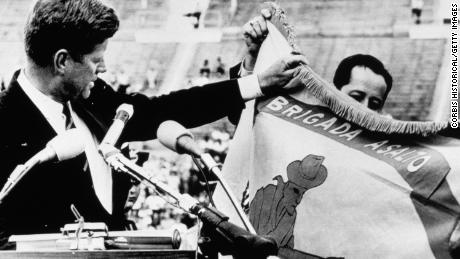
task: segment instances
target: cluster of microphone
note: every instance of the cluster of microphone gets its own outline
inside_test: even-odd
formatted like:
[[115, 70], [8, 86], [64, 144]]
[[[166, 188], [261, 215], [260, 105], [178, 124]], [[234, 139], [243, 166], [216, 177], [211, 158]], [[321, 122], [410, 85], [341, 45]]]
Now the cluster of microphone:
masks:
[[[243, 251], [250, 251], [255, 255], [264, 257], [277, 254], [277, 242], [270, 238], [258, 236], [246, 217], [242, 217], [246, 230], [229, 222], [227, 217], [215, 209], [204, 206], [191, 196], [178, 193], [158, 181], [147, 177], [145, 171], [123, 156], [115, 146], [119, 139], [128, 120], [133, 116], [134, 110], [132, 105], [122, 103], [117, 110], [114, 119], [105, 136], [99, 146], [99, 152], [108, 164], [117, 171], [128, 173], [141, 182], [152, 185], [159, 190], [175, 199], [178, 205], [188, 212], [197, 215], [207, 229], [211, 229], [213, 239], [218, 240], [218, 251], [227, 254], [238, 255]], [[77, 129], [71, 129], [58, 135], [48, 142], [45, 148], [36, 154], [23, 165], [18, 165], [12, 173], [0, 193], [0, 203], [26, 174], [34, 167], [45, 162], [54, 161], [59, 162], [74, 158], [82, 153], [85, 148], [82, 133]], [[157, 139], [166, 147], [180, 154], [187, 154], [200, 160], [208, 172], [218, 174], [219, 170], [216, 163], [209, 154], [204, 153], [194, 140], [193, 135], [177, 122], [173, 121], [163, 121], [157, 131]], [[230, 200], [235, 200], [233, 196]]]

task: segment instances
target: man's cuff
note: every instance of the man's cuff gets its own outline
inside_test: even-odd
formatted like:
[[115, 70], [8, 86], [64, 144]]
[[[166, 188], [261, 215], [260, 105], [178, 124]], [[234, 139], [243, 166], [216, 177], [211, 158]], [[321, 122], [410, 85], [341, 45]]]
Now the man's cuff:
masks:
[[263, 96], [261, 89], [259, 84], [257, 75], [250, 75], [248, 76], [242, 77], [238, 79], [238, 83], [242, 98], [246, 101], [250, 100]]

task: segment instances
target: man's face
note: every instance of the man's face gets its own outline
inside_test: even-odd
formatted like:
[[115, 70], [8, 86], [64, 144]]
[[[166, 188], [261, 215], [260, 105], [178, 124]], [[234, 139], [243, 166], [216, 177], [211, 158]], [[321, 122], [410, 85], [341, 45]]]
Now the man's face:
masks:
[[289, 181], [288, 182], [284, 189], [283, 196], [283, 202], [287, 210], [290, 215], [294, 215], [293, 214], [298, 204], [301, 202], [303, 194], [305, 193], [306, 189], [300, 187], [293, 183]]
[[103, 43], [96, 45], [92, 52], [84, 55], [80, 61], [69, 58], [69, 67], [64, 75], [63, 88], [63, 95], [67, 97], [66, 99], [74, 100], [80, 97], [88, 98], [92, 87], [94, 87], [94, 82], [97, 78], [97, 73], [104, 73], [106, 69], [104, 61], [104, 55], [108, 42], [106, 39]]
[[385, 101], [385, 93], [387, 88], [386, 83], [384, 79], [381, 75], [375, 73], [370, 69], [366, 67], [360, 66], [355, 66], [351, 72], [350, 78], [350, 82], [342, 87], [340, 90], [354, 99], [358, 102], [372, 110], [377, 112], [381, 112]]

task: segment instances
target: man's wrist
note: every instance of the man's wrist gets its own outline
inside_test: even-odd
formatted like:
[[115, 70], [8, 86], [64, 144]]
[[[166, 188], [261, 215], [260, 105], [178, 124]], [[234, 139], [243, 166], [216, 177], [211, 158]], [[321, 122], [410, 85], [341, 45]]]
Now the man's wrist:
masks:
[[[256, 58], [248, 54], [243, 59], [241, 65], [241, 74], [239, 75], [243, 76], [247, 75], [252, 74], [255, 66]], [[246, 74], [243, 74], [244, 73]]]

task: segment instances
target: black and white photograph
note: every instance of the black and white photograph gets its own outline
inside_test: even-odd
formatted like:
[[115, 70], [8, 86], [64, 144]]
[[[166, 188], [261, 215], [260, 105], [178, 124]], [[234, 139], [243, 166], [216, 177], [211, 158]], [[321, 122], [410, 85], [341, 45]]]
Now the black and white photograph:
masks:
[[459, 0], [38, 0], [0, 0], [0, 258], [275, 258], [284, 259], [381, 258], [460, 259], [460, 190], [459, 67]]

